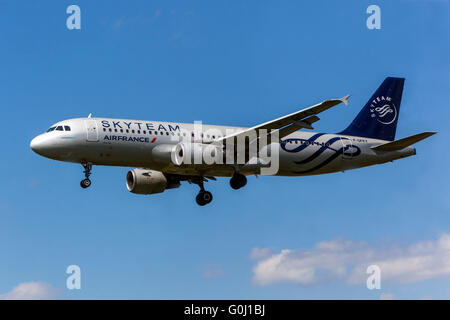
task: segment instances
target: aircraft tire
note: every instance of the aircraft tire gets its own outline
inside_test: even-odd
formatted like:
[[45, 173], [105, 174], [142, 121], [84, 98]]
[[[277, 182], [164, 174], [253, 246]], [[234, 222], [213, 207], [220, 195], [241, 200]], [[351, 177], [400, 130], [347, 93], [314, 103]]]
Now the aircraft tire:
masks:
[[244, 187], [247, 183], [247, 179], [245, 175], [239, 174], [235, 174], [230, 180], [230, 186], [234, 189], [236, 190], [241, 188]]
[[90, 179], [83, 179], [80, 183], [80, 185], [83, 189], [88, 188], [91, 184], [91, 183]]
[[203, 206], [210, 203], [212, 201], [213, 197], [211, 193], [212, 192], [206, 191], [200, 191], [198, 195], [196, 197], [196, 201], [198, 205]]

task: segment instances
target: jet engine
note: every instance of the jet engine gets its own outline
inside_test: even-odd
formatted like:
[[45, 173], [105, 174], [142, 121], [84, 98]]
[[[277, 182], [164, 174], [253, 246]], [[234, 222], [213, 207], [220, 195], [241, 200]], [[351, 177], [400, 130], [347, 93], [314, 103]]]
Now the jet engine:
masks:
[[183, 151], [179, 148], [177, 144], [161, 144], [156, 146], [152, 150], [152, 157], [153, 161], [161, 164], [168, 165], [173, 164], [178, 166], [182, 164], [183, 158]]
[[[172, 164], [178, 166], [182, 165], [201, 164], [205, 161], [205, 156], [209, 159], [218, 158], [223, 158], [222, 149], [210, 144], [194, 143], [186, 143], [182, 142], [177, 144], [162, 144], [153, 148], [152, 153], [152, 157], [153, 161], [163, 164], [168, 165]], [[212, 163], [212, 160], [208, 161]]]
[[171, 176], [158, 171], [146, 169], [133, 169], [128, 172], [126, 176], [126, 185], [128, 190], [133, 193], [138, 194], [152, 194], [161, 193], [167, 189], [176, 188], [180, 187], [180, 181], [175, 179]]

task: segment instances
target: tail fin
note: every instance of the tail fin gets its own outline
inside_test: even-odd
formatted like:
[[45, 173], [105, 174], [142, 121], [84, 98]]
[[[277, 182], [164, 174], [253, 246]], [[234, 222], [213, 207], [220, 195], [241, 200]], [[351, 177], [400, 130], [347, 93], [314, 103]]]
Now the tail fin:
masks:
[[344, 135], [359, 136], [384, 140], [393, 141], [395, 137], [396, 130], [402, 95], [404, 83], [404, 78], [387, 77], [375, 92], [350, 125], [345, 130], [339, 133]]

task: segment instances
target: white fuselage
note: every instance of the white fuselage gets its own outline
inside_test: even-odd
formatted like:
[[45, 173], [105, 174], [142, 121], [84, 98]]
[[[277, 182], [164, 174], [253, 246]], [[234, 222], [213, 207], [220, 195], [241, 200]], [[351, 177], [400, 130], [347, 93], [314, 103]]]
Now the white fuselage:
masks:
[[[217, 176], [233, 176], [234, 168], [230, 164], [190, 165], [176, 166], [172, 164], [164, 164], [154, 161], [152, 154], [153, 148], [161, 144], [176, 144], [185, 139], [189, 139], [194, 142], [207, 143], [215, 139], [225, 136], [230, 130], [239, 131], [246, 128], [206, 125], [202, 125], [201, 133], [192, 134], [194, 130], [194, 124], [99, 118], [79, 118], [59, 122], [51, 128], [64, 128], [44, 133], [32, 140], [31, 148], [40, 155], [57, 160], [78, 163], [88, 162], [97, 165], [150, 168], [167, 173], [186, 175]], [[309, 132], [297, 131], [281, 139], [281, 143], [275, 143], [279, 150], [279, 169], [276, 175], [283, 176], [297, 176], [321, 174], [348, 170], [387, 162], [416, 154], [414, 148], [408, 147], [399, 151], [387, 152], [374, 151], [371, 147], [379, 145], [388, 141], [367, 138]], [[251, 174], [255, 172], [244, 170], [242, 174]]]

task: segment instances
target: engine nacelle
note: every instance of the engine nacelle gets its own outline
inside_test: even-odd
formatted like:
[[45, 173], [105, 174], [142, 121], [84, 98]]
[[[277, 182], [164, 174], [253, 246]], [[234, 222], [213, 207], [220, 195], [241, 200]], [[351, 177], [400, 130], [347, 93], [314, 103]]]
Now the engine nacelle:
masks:
[[[223, 157], [221, 148], [210, 144], [180, 142], [177, 144], [163, 144], [156, 146], [152, 149], [152, 158], [155, 162], [166, 165], [174, 165], [178, 166], [183, 165], [202, 164], [205, 160], [207, 155], [209, 160], [215, 157]], [[212, 159], [207, 161], [212, 162]]]
[[215, 160], [219, 161], [223, 159], [223, 154], [222, 149], [217, 146], [212, 144], [192, 143], [182, 143], [177, 143], [175, 151], [177, 155], [177, 160], [182, 164], [188, 165], [197, 164], [205, 164], [222, 163], [213, 161]]
[[178, 166], [182, 164], [183, 158], [183, 151], [178, 144], [162, 144], [158, 145], [152, 149], [152, 157], [153, 161], [161, 164], [168, 165], [173, 164]]
[[180, 181], [175, 181], [169, 176], [164, 175], [162, 172], [153, 170], [145, 169], [135, 169], [129, 171], [126, 176], [126, 185], [128, 190], [133, 193], [138, 194], [152, 194], [161, 193], [167, 189], [180, 187]]

